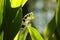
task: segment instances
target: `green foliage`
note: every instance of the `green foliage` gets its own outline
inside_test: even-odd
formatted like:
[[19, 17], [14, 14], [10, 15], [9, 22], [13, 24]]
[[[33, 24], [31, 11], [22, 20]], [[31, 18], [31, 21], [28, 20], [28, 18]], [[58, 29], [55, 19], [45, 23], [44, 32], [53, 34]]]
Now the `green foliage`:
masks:
[[43, 39], [40, 33], [34, 28], [30, 26], [28, 26], [28, 30], [32, 39], [33, 40], [43, 40]]
[[21, 34], [20, 32], [19, 40], [26, 40], [26, 39], [28, 32], [27, 28], [25, 28], [25, 29]]
[[[15, 36], [18, 31], [21, 25], [21, 21], [22, 21], [22, 7], [20, 7], [16, 9], [13, 9], [10, 7], [10, 1], [9, 0], [4, 0], [4, 10], [2, 15], [3, 15], [3, 21], [1, 26], [2, 27], [0, 30], [1, 31], [3, 30], [4, 31], [4, 38], [3, 38], [4, 40], [12, 40]], [[2, 2], [3, 3], [3, 2]], [[4, 15], [3, 14], [4, 14]], [[17, 15], [17, 16], [16, 16]], [[17, 20], [18, 19], [18, 20]]]
[[27, 34], [28, 32], [26, 27], [25, 29], [21, 34], [20, 29], [14, 39], [15, 40], [26, 40]]
[[0, 26], [1, 26], [3, 18], [3, 14], [4, 4], [4, 0], [0, 0]]
[[0, 40], [3, 40], [4, 31], [2, 31], [0, 35]]
[[4, 4], [4, 0], [0, 0], [0, 40], [3, 40], [3, 34], [4, 36], [3, 32], [4, 33], [2, 30], [2, 27], [1, 27], [3, 19], [3, 14]]
[[58, 0], [58, 4], [56, 12], [56, 23], [58, 31], [59, 36], [60, 38], [60, 0]]
[[19, 7], [22, 6], [23, 8], [24, 4], [28, 1], [26, 0], [10, 0], [11, 6], [13, 8]]
[[[56, 11], [56, 15], [55, 16], [47, 26], [45, 29], [44, 34], [44, 36], [45, 40], [60, 40], [60, 0], [58, 0], [58, 5]], [[54, 38], [52, 37], [54, 34]], [[56, 21], [55, 19], [56, 17]]]
[[51, 21], [46, 27], [44, 31], [44, 36], [45, 40], [52, 40], [52, 35], [54, 34], [56, 27], [55, 16]]
[[[26, 40], [27, 37], [29, 40], [32, 39], [32, 40], [59, 40], [60, 39], [60, 0], [58, 0], [58, 6], [56, 11], [56, 14], [52, 20], [51, 21], [46, 27], [44, 31], [44, 35], [43, 35], [43, 38], [42, 35], [37, 30], [36, 28], [33, 27], [31, 25], [29, 25], [25, 28], [25, 30], [24, 29], [22, 33], [20, 32], [21, 23], [22, 23], [22, 12], [23, 11], [22, 8], [27, 1], [27, 0], [0, 0], [0, 40]], [[29, 32], [30, 36], [28, 35]], [[57, 32], [55, 32], [55, 29]], [[32, 37], [29, 39], [29, 37]], [[58, 27], [56, 28], [56, 26]], [[57, 36], [57, 34], [59, 35]], [[26, 36], [29, 36], [29, 37]], [[16, 3], [16, 2], [18, 2]], [[55, 19], [56, 18], [56, 19]], [[56, 29], [57, 29], [57, 30]]]

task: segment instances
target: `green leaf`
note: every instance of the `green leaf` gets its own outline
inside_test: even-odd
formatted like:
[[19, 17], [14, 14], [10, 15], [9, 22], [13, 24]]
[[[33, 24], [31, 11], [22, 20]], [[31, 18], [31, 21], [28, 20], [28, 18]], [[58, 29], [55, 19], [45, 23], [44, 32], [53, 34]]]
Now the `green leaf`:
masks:
[[[14, 23], [14, 27], [15, 26], [20, 26], [22, 21], [22, 7], [20, 7], [17, 12], [15, 17], [12, 22]], [[20, 24], [20, 25], [19, 25], [19, 24]]]
[[20, 31], [19, 31], [14, 38], [14, 40], [18, 40], [18, 37], [20, 33]]
[[44, 39], [47, 40], [51, 40], [52, 38], [52, 36], [55, 31], [56, 26], [55, 17], [54, 17], [49, 24], [48, 24], [44, 30]]
[[34, 28], [30, 26], [28, 26], [28, 28], [30, 35], [32, 39], [33, 40], [43, 40], [43, 39], [40, 33]]
[[[18, 10], [14, 9], [14, 10], [10, 8], [11, 7], [7, 5], [9, 5], [7, 2], [10, 0], [7, 0], [6, 5], [7, 4], [6, 10], [4, 14], [6, 14], [4, 16], [4, 20], [3, 21], [5, 22], [1, 23], [4, 25], [2, 25], [4, 28], [4, 32], [5, 36], [4, 34], [4, 40], [13, 40], [13, 39], [19, 30], [21, 25], [22, 19], [22, 10], [21, 6]], [[16, 17], [15, 18], [15, 16], [16, 16]], [[13, 21], [12, 22], [12, 20], [13, 20]], [[7, 35], [6, 36], [6, 34], [7, 34]]]
[[20, 29], [19, 31], [15, 37], [14, 40], [26, 40], [27, 32], [28, 34], [27, 28], [24, 29], [26, 30], [23, 30], [22, 34]]
[[[13, 19], [12, 23], [13, 21], [13, 24], [14, 30], [12, 30], [16, 33], [20, 28], [22, 20], [22, 7], [20, 7], [17, 12], [15, 18], [16, 19]], [[19, 37], [18, 36], [14, 39], [15, 40]], [[20, 33], [19, 31], [17, 35], [21, 34]]]
[[[4, 31], [4, 40], [13, 40], [13, 39], [17, 33], [19, 31], [22, 20], [22, 7], [18, 8], [14, 9], [16, 8], [11, 8], [10, 5], [10, 0], [5, 0], [5, 2], [3, 2], [7, 5], [4, 6], [5, 10], [4, 8], [4, 13], [3, 17], [4, 19], [2, 25], [3, 28], [2, 28]], [[14, 20], [13, 22], [11, 21]], [[16, 16], [16, 17], [15, 18], [15, 16]], [[6, 36], [6, 34], [7, 34], [7, 35]]]
[[22, 4], [21, 2], [22, 8], [24, 6], [27, 1], [28, 0], [22, 0]]
[[3, 40], [4, 32], [3, 30], [0, 35], [0, 40]]
[[[58, 0], [58, 5], [56, 11], [56, 23], [59, 35], [60, 36], [60, 0]], [[60, 38], [60, 37], [59, 37], [59, 38]]]
[[28, 31], [26, 27], [25, 29], [21, 34], [20, 32], [19, 40], [26, 40], [27, 35]]
[[28, 1], [26, 0], [10, 0], [11, 6], [13, 8], [19, 7], [22, 6], [23, 8], [24, 4]]
[[0, 26], [1, 26], [3, 18], [3, 14], [4, 4], [4, 0], [0, 0]]

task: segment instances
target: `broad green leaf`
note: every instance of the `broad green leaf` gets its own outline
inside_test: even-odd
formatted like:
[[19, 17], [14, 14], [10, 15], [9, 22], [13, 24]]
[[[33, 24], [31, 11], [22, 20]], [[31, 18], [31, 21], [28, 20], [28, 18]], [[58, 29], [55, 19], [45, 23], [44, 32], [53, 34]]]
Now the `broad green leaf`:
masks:
[[0, 40], [3, 40], [4, 31], [2, 31], [0, 35]]
[[3, 12], [4, 4], [4, 0], [0, 0], [0, 26], [1, 26], [3, 18]]
[[18, 38], [18, 40], [26, 40], [27, 35], [28, 31], [26, 27], [25, 30], [21, 33], [20, 31], [20, 34]]
[[[18, 32], [18, 28], [19, 30], [21, 25], [22, 19], [22, 8], [19, 8], [17, 12], [14, 20], [12, 21], [15, 28], [14, 32], [15, 30], [16, 32], [16, 28]], [[18, 40], [20, 34], [20, 30], [15, 37], [14, 40]]]
[[32, 39], [33, 40], [43, 40], [43, 39], [40, 33], [34, 28], [30, 26], [28, 26], [28, 30]]
[[17, 12], [15, 17], [12, 21], [14, 26], [20, 28], [22, 20], [22, 7], [20, 7]]
[[52, 38], [52, 36], [54, 32], [56, 27], [55, 18], [55, 16], [51, 21], [46, 27], [44, 30], [44, 36], [45, 40], [51, 40]]
[[21, 33], [19, 29], [19, 31], [15, 37], [14, 40], [26, 40], [27, 32], [28, 34], [27, 28]]
[[60, 37], [60, 0], [58, 0], [58, 5], [56, 11], [56, 23], [59, 35]]
[[[21, 22], [22, 22], [22, 8], [21, 7], [18, 9], [17, 10], [10, 8], [10, 6], [9, 6], [9, 0], [7, 0], [7, 2], [6, 3], [7, 5], [6, 5], [6, 10], [5, 13], [4, 13], [5, 15], [4, 15], [4, 21], [2, 26], [4, 27], [4, 33], [5, 35], [4, 35], [4, 40], [13, 40], [13, 39], [19, 30], [21, 25]], [[6, 34], [8, 34], [6, 35]], [[16, 17], [15, 17], [16, 16]], [[12, 20], [13, 20], [13, 21]], [[7, 33], [8, 32], [8, 33]]]
[[24, 6], [27, 1], [28, 0], [22, 0], [22, 4], [21, 2], [22, 8]]
[[18, 37], [20, 33], [20, 31], [19, 31], [14, 38], [14, 40], [18, 40]]
[[22, 6], [23, 8], [24, 4], [28, 1], [26, 0], [10, 0], [11, 6], [13, 8], [19, 7]]
[[10, 0], [11, 4], [11, 7], [14, 8], [21, 6], [21, 1], [23, 0]]

